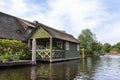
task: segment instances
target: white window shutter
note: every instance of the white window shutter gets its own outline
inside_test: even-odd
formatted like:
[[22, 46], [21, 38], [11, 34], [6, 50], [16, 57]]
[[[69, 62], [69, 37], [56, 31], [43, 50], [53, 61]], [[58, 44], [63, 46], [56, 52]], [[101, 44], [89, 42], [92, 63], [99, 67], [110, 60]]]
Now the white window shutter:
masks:
[[66, 50], [69, 50], [69, 42], [66, 42]]

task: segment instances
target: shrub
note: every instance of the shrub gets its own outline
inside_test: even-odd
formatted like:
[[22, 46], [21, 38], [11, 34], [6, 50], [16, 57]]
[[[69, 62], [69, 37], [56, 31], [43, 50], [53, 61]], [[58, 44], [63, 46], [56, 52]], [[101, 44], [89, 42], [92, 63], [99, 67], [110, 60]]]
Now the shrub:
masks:
[[[7, 55], [10, 56], [19, 55], [20, 58], [24, 58], [23, 57], [28, 55], [25, 53], [28, 53], [27, 45], [24, 43], [21, 42], [23, 41], [12, 40], [4, 39], [0, 39], [0, 55], [3, 56]], [[10, 58], [12, 58], [11, 56]]]

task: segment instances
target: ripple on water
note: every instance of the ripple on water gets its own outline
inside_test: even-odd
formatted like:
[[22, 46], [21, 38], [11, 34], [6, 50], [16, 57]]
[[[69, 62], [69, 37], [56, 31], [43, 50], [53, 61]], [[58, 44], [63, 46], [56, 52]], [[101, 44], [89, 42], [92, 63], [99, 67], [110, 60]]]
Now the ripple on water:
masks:
[[120, 75], [119, 77], [120, 73], [120, 63], [119, 65], [120, 60], [120, 56], [116, 55], [111, 56], [113, 55], [107, 55], [102, 57], [101, 56], [101, 61], [98, 63], [102, 66], [96, 66], [98, 67], [94, 70], [96, 71], [93, 76], [93, 80], [120, 80]]

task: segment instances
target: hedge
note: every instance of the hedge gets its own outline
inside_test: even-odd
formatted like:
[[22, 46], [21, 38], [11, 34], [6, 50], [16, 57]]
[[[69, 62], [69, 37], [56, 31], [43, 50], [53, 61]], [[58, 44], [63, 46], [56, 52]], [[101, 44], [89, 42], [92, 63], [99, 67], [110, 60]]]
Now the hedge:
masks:
[[15, 40], [1, 39], [0, 40], [0, 56], [4, 56], [1, 58], [5, 58], [3, 59], [7, 58], [5, 59], [12, 57], [12, 59], [16, 59], [21, 58], [27, 55], [28, 51], [27, 49], [27, 45], [21, 41]]

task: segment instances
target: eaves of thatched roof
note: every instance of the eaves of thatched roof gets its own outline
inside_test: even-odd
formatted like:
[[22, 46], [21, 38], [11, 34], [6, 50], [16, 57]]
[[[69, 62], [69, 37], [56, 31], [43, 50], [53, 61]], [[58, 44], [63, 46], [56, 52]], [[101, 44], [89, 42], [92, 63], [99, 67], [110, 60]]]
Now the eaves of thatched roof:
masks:
[[43, 28], [54, 38], [61, 39], [67, 41], [73, 42], [76, 43], [80, 43], [78, 40], [71, 35], [62, 31], [57, 30], [53, 28], [47, 26], [41, 23], [38, 24]]

